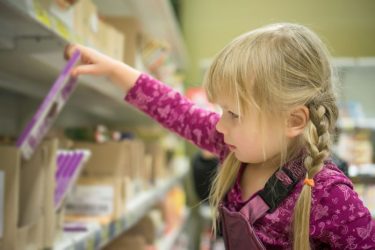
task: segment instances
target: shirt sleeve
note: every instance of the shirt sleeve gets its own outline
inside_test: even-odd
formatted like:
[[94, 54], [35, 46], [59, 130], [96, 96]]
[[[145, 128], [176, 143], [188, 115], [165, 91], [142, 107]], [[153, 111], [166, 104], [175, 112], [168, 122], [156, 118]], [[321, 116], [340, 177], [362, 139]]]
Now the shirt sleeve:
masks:
[[322, 194], [320, 199], [316, 201], [318, 203], [313, 207], [310, 228], [313, 238], [313, 239], [330, 246], [330, 249], [375, 249], [375, 222], [370, 213], [351, 186], [346, 184], [332, 184], [326, 186], [321, 190]]
[[146, 74], [141, 74], [134, 85], [126, 95], [125, 100], [145, 113], [168, 129], [178, 134], [201, 148], [209, 151], [213, 153], [223, 160], [228, 153], [228, 149], [224, 142], [223, 135], [218, 132], [215, 127], [219, 119], [219, 114], [200, 108], [178, 92], [166, 85]]

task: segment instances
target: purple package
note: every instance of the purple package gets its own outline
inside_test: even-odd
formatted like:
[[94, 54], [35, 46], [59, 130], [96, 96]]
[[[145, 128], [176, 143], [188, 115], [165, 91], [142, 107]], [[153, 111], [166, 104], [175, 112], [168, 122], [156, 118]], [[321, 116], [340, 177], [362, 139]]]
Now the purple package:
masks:
[[65, 104], [72, 93], [76, 86], [77, 78], [71, 76], [71, 71], [80, 59], [80, 55], [79, 51], [76, 51], [67, 63], [57, 79], [52, 86], [49, 92], [33, 117], [19, 137], [16, 146], [19, 148], [24, 159], [29, 159], [50, 128]]
[[59, 174], [58, 173], [57, 179], [57, 183], [55, 191], [55, 205], [57, 205], [60, 201], [61, 196], [63, 195], [62, 191], [64, 188], [64, 184], [69, 177], [71, 171], [74, 166], [79, 158], [80, 157], [78, 152], [74, 151], [70, 152], [69, 151], [67, 156], [68, 158]]
[[69, 159], [68, 151], [63, 150], [59, 150], [58, 152], [57, 167], [55, 176], [57, 181], [60, 176], [61, 170], [62, 172], [64, 168], [67, 160]]
[[66, 152], [65, 154], [64, 161], [61, 162], [61, 165], [56, 174], [57, 185], [58, 184], [60, 183], [62, 178], [63, 178], [64, 174], [69, 166], [70, 162], [71, 162], [74, 155], [73, 156], [73, 152]]
[[75, 150], [74, 153], [74, 159], [71, 159], [71, 160], [68, 167], [67, 165], [65, 172], [60, 175], [63, 177], [61, 177], [57, 188], [55, 194], [55, 209], [57, 210], [61, 207], [62, 202], [66, 196], [70, 191], [72, 187], [76, 181], [83, 167], [91, 155], [91, 153], [87, 150]]

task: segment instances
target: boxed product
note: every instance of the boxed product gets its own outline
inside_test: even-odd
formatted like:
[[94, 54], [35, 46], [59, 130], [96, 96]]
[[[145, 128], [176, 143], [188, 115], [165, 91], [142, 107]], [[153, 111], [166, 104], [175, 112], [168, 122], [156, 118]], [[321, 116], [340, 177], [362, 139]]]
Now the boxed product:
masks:
[[0, 164], [0, 184], [3, 190], [1, 203], [2, 215], [0, 222], [0, 249], [7, 250], [39, 249], [52, 247], [54, 242], [55, 230], [54, 189], [54, 183], [56, 163], [55, 164], [57, 144], [57, 140], [49, 140], [40, 144], [30, 159], [22, 162], [20, 150], [11, 146], [0, 146], [0, 156], [2, 164]]
[[88, 149], [92, 152], [92, 156], [89, 160], [84, 170], [84, 174], [88, 176], [117, 176], [128, 177], [132, 180], [137, 182], [141, 178], [141, 174], [143, 170], [145, 150], [144, 143], [139, 140], [124, 140], [117, 142], [107, 142], [99, 144], [98, 143], [78, 142], [75, 144], [75, 148], [84, 148]]
[[91, 151], [85, 150], [80, 149], [78, 150], [59, 150], [57, 154], [57, 170], [55, 176], [56, 180], [56, 184], [54, 202], [56, 211], [60, 209], [63, 202], [80, 174], [82, 169], [87, 161], [91, 155]]
[[120, 32], [111, 26], [100, 20], [99, 21], [99, 27], [98, 31], [96, 35], [97, 43], [97, 48], [104, 53], [109, 56], [120, 61], [124, 61], [124, 54], [125, 38], [124, 34]]
[[137, 185], [141, 185], [142, 181], [141, 177], [141, 173], [143, 172], [144, 165], [145, 147], [144, 143], [139, 140], [135, 139], [133, 140], [129, 140], [128, 142], [130, 146], [130, 162], [128, 162], [129, 166], [128, 170], [132, 172], [130, 176], [134, 179], [133, 180], [137, 182]]
[[70, 72], [79, 61], [80, 59], [80, 52], [76, 50], [61, 72], [36, 112], [25, 128], [22, 132], [15, 145], [19, 148], [24, 159], [30, 159], [34, 152], [38, 147], [40, 143], [48, 132], [74, 90], [77, 84], [77, 77], [71, 77]]
[[81, 0], [73, 6], [73, 10], [74, 14], [73, 15], [74, 22], [73, 20], [74, 28], [75, 32], [82, 38], [86, 40], [88, 44], [94, 47], [95, 43], [93, 34], [97, 33], [99, 28], [99, 22], [96, 5], [90, 0]]
[[154, 180], [167, 177], [167, 176], [169, 172], [167, 168], [166, 150], [163, 147], [159, 141], [155, 142], [149, 143], [146, 144], [146, 152], [151, 155], [152, 159], [152, 179]]
[[141, 169], [141, 173], [140, 173], [142, 181], [143, 184], [146, 189], [150, 187], [151, 185], [155, 184], [155, 179], [153, 178], [152, 171], [152, 156], [149, 154], [145, 154], [144, 157], [143, 162], [143, 166]]
[[67, 214], [69, 214], [69, 218], [78, 217], [82, 220], [93, 219], [105, 222], [112, 218], [118, 218], [122, 215], [127, 199], [134, 196], [137, 170], [140, 159], [139, 151], [136, 144], [131, 141], [121, 141], [119, 142], [92, 143], [86, 142], [76, 142], [75, 148], [82, 148], [90, 150], [92, 154], [85, 167], [82, 174], [68, 200], [67, 205]]
[[108, 177], [89, 177], [81, 176], [69, 195], [66, 204], [66, 213], [69, 221], [82, 221], [94, 219], [104, 223], [108, 222], [112, 219], [117, 219], [123, 214], [125, 203], [125, 198], [122, 178], [118, 176]]
[[103, 176], [124, 176], [128, 172], [127, 167], [130, 156], [129, 147], [129, 143], [125, 141], [121, 142], [107, 142], [99, 144], [98, 143], [80, 142], [75, 143], [74, 147], [77, 148], [86, 149], [90, 150], [92, 154], [90, 159], [88, 161], [83, 173], [86, 176], [100, 177]]
[[160, 79], [161, 75], [159, 71], [161, 70], [163, 65], [164, 65], [170, 54], [170, 47], [166, 41], [154, 39], [149, 37], [147, 37], [141, 42], [143, 42], [141, 56], [142, 54], [142, 60], [147, 69], [151, 72], [157, 75]]
[[125, 36], [122, 32], [117, 30], [113, 27], [105, 23], [99, 19], [97, 12], [97, 8], [93, 2], [89, 0], [81, 0], [73, 7], [74, 25], [74, 29], [76, 32], [84, 41], [89, 46], [99, 50], [109, 56], [121, 61], [123, 61], [123, 57], [124, 53], [123, 49], [125, 45]]
[[[96, 216], [111, 216], [117, 218], [122, 214], [124, 205], [128, 201], [133, 199], [137, 193], [144, 190], [151, 183], [152, 175], [151, 156], [146, 156], [144, 143], [139, 140], [122, 140], [124, 141], [99, 143], [79, 142], [75, 143], [75, 148], [88, 149], [91, 153], [91, 157], [87, 162], [74, 192], [79, 192], [74, 194], [75, 198], [71, 198], [68, 204], [69, 208], [67, 214], [81, 216], [84, 214], [91, 217]], [[95, 205], [95, 201], [89, 201], [79, 198], [84, 196], [83, 193], [88, 192], [95, 192], [99, 185], [101, 187], [100, 192], [107, 197], [102, 199], [103, 203]], [[102, 207], [104, 211], [96, 213], [91, 212], [98, 209], [97, 207]], [[86, 212], [78, 209], [86, 206], [88, 208]], [[87, 205], [82, 204], [83, 200]]]
[[125, 36], [123, 48], [123, 55], [122, 57], [124, 62], [129, 65], [134, 67], [135, 65], [139, 42], [141, 34], [141, 27], [139, 22], [136, 18], [128, 17], [117, 17], [101, 16], [102, 20], [120, 32]]
[[131, 236], [142, 235], [145, 239], [145, 240], [148, 245], [152, 245], [155, 244], [157, 237], [157, 230], [156, 226], [157, 226], [154, 221], [150, 215], [146, 215], [134, 226], [126, 232], [126, 236]]

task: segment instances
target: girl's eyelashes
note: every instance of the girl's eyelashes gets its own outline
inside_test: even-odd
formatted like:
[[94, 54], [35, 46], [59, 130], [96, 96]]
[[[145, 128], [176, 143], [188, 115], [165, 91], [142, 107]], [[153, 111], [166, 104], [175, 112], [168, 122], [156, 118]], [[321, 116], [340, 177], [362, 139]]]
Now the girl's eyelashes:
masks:
[[228, 110], [228, 112], [231, 117], [232, 118], [236, 119], [239, 118], [239, 115], [236, 114], [231, 111]]

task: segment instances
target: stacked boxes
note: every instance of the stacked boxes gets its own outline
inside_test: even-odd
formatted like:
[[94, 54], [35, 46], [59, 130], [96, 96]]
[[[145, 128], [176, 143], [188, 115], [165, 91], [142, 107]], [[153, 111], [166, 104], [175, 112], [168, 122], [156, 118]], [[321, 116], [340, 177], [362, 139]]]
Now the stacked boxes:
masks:
[[10, 146], [0, 146], [0, 155], [2, 162], [0, 169], [1, 182], [3, 193], [2, 207], [3, 211], [1, 211], [3, 215], [1, 223], [0, 245], [0, 249], [5, 250], [14, 250], [52, 248], [55, 235], [55, 221], [54, 198], [56, 160], [57, 140], [50, 140], [42, 143], [33, 155], [30, 160], [22, 162], [20, 152], [17, 148]]
[[88, 45], [97, 49], [111, 57], [123, 61], [124, 59], [123, 55], [124, 55], [123, 49], [125, 45], [125, 38], [124, 34], [118, 31], [114, 28], [100, 20], [97, 9], [95, 5], [92, 1], [88, 0], [81, 0], [73, 6], [74, 15], [74, 25], [73, 29]]
[[118, 219], [124, 212], [126, 201], [133, 199], [136, 193], [140, 192], [143, 188], [143, 178], [150, 172], [149, 167], [145, 167], [144, 163], [151, 160], [146, 160], [144, 150], [144, 145], [141, 141], [135, 140], [126, 140], [118, 142], [108, 142], [99, 144], [95, 143], [81, 142], [75, 144], [75, 147], [89, 149], [92, 155], [67, 202], [67, 213], [69, 217], [75, 220], [80, 217], [93, 217], [103, 222], [107, 222], [112, 219]]
[[168, 192], [165, 198], [151, 211], [146, 215], [135, 225], [127, 231], [125, 232], [103, 249], [108, 250], [117, 250], [138, 249], [142, 250], [151, 249], [156, 249], [160, 239], [165, 237], [177, 229], [181, 227], [186, 217], [185, 208], [185, 195], [183, 189], [177, 185]]
[[104, 22], [113, 27], [123, 34], [125, 38], [123, 46], [124, 50], [123, 51], [123, 61], [130, 66], [135, 67], [136, 65], [136, 56], [138, 48], [141, 35], [141, 27], [139, 22], [137, 19], [129, 17], [111, 17], [105, 16], [107, 17], [102, 17]]
[[141, 34], [141, 26], [138, 19], [129, 17], [107, 17], [105, 16], [99, 17], [96, 5], [90, 0], [80, 0], [72, 5], [62, 7], [50, 0], [35, 0], [34, 2], [39, 8], [43, 8], [54, 16], [57, 23], [55, 29], [66, 38], [71, 37], [74, 33], [74, 42], [81, 43], [94, 48], [111, 57], [124, 62], [134, 67], [136, 66], [136, 55], [139, 47]]
[[170, 172], [169, 170], [168, 172], [167, 166], [166, 151], [161, 144], [159, 140], [155, 142], [150, 142], [146, 144], [146, 151], [151, 157], [152, 161], [152, 165], [151, 168], [152, 170], [151, 177], [154, 182], [157, 178], [166, 178]]
[[125, 203], [124, 186], [124, 178], [126, 161], [129, 157], [127, 148], [128, 144], [125, 142], [109, 142], [101, 144], [89, 143], [77, 143], [74, 147], [88, 149], [92, 152], [92, 156], [89, 160], [82, 174], [67, 201], [67, 214], [82, 217], [88, 216], [101, 217], [104, 223], [110, 219], [120, 217], [123, 212]]

